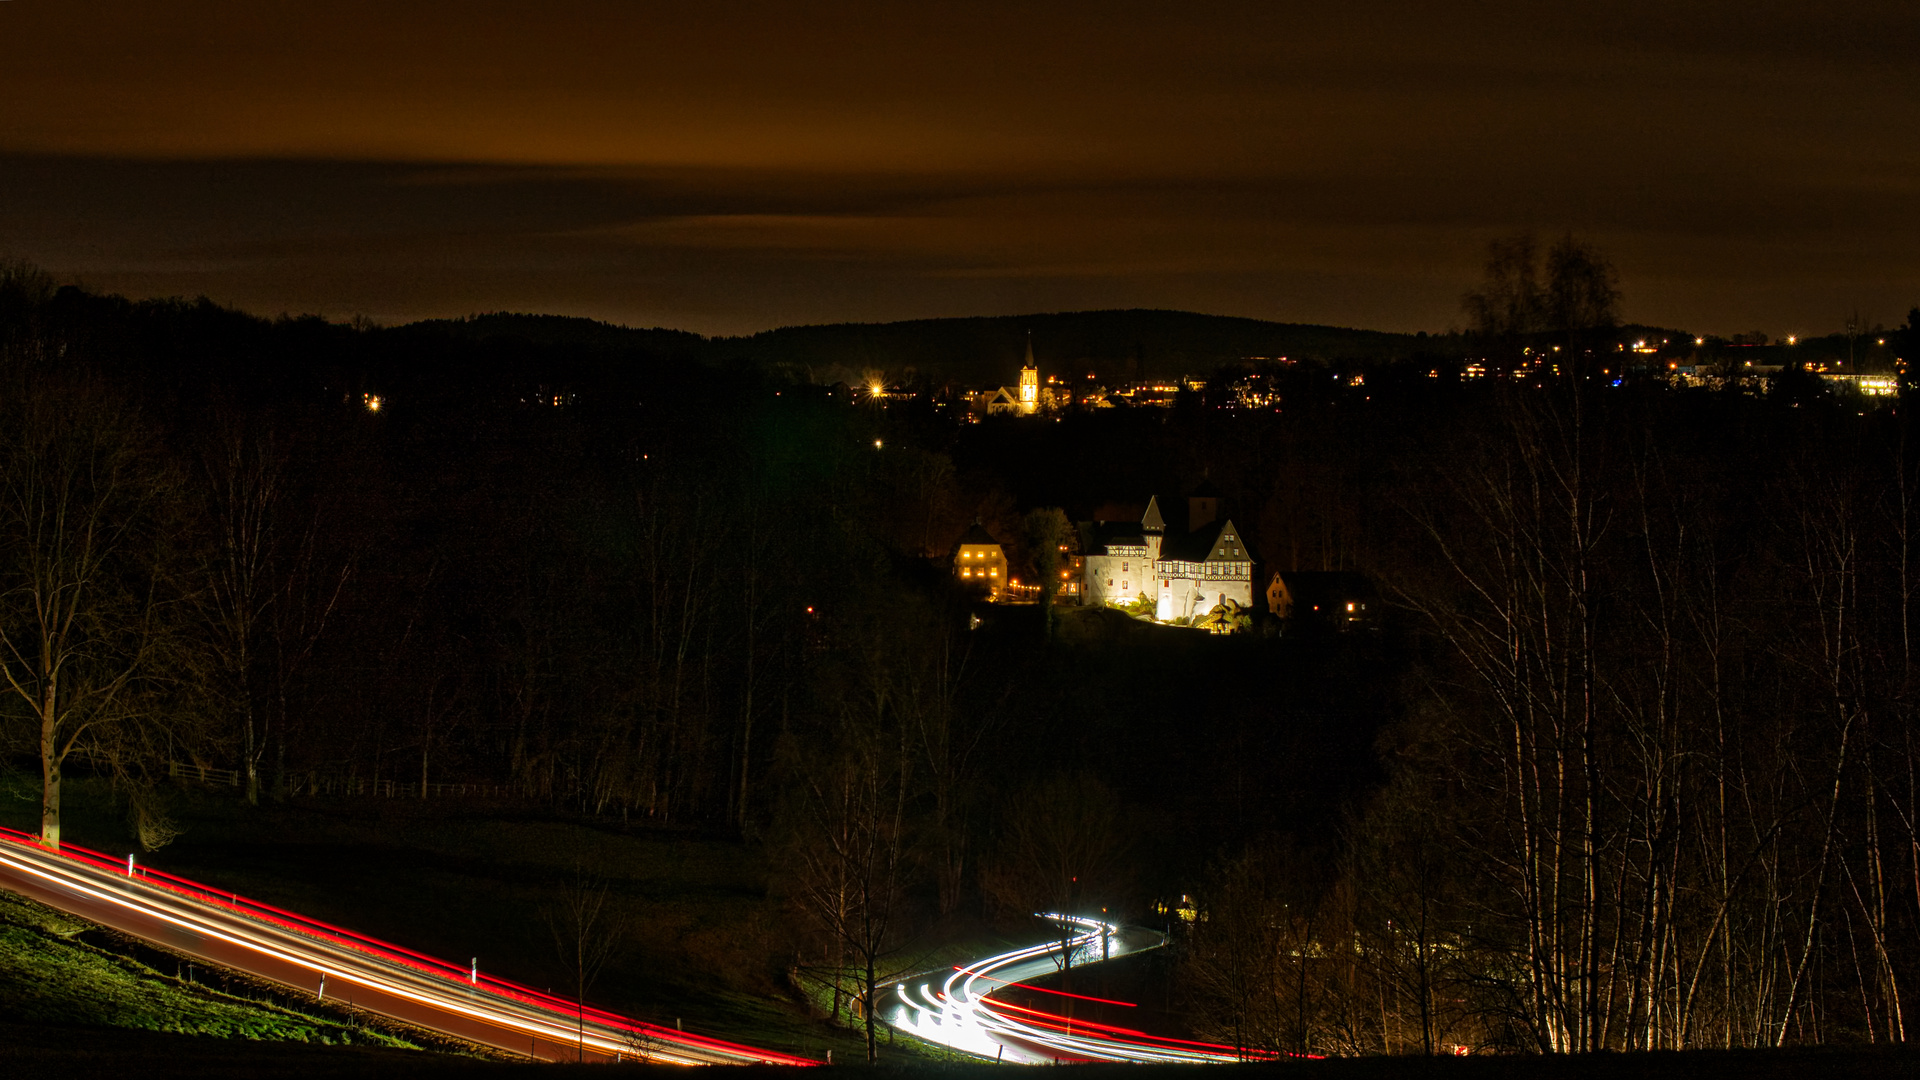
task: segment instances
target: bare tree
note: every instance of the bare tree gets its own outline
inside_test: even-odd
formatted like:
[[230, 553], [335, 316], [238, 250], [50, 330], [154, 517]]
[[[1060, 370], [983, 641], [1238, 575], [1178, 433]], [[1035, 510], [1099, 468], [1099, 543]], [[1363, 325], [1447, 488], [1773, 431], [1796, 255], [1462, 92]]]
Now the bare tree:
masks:
[[907, 727], [900, 714], [899, 636], [891, 632], [890, 609], [869, 603], [864, 616], [850, 627], [849, 640], [857, 643], [834, 679], [827, 726], [804, 746], [790, 745], [794, 806], [783, 852], [796, 900], [807, 920], [826, 937], [839, 956], [833, 973], [837, 1005], [843, 973], [853, 968], [869, 1061], [878, 1061], [877, 993], [891, 958], [902, 948], [902, 911], [913, 864], [906, 811], [912, 791], [914, 756]]
[[[1128, 896], [1131, 885], [1130, 845], [1122, 823], [1119, 799], [1108, 787], [1087, 773], [1057, 775], [1031, 785], [1006, 803], [993, 858], [983, 867], [981, 881], [984, 894], [1002, 911], [1009, 914], [1088, 915], [1093, 908], [1115, 906]], [[1063, 969], [1071, 972], [1071, 941], [1084, 931], [1070, 922], [1055, 922]]]
[[611, 882], [588, 867], [583, 858], [577, 858], [560, 896], [546, 908], [545, 915], [557, 958], [561, 961], [575, 991], [578, 1029], [577, 1060], [584, 1060], [584, 997], [607, 964], [625, 948], [627, 941], [627, 923], [612, 895]]
[[1462, 297], [1462, 305], [1473, 332], [1488, 343], [1515, 346], [1526, 340], [1550, 336], [1576, 353], [1594, 345], [1593, 337], [1616, 326], [1621, 295], [1614, 267], [1601, 251], [1568, 233], [1543, 252], [1532, 233], [1522, 233], [1489, 242], [1482, 284]]
[[26, 375], [10, 388], [0, 426], [0, 605], [0, 664], [8, 689], [32, 716], [43, 781], [41, 840], [51, 848], [61, 844], [61, 790], [66, 763], [79, 756], [128, 775], [151, 760], [162, 718], [155, 688], [163, 673], [159, 659], [176, 644], [172, 623], [177, 612], [169, 566], [175, 554], [157, 523], [175, 486], [129, 406], [99, 386], [67, 378]]
[[231, 415], [224, 418], [202, 458], [207, 522], [212, 532], [200, 601], [217, 669], [210, 680], [239, 729], [246, 798], [251, 804], [259, 801], [261, 768], [271, 739], [283, 736], [290, 683], [311, 653], [339, 601], [351, 571], [351, 560], [325, 561], [318, 551], [318, 520], [301, 529], [288, 528], [287, 449], [280, 441]]

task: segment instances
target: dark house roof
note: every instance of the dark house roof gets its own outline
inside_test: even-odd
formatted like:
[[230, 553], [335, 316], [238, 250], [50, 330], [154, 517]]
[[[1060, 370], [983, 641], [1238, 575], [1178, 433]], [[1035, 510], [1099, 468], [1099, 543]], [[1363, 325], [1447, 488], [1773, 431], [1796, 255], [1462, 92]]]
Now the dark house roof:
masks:
[[964, 545], [997, 545], [1001, 544], [983, 526], [978, 520], [972, 526], [955, 544], [955, 550]]
[[1146, 542], [1141, 527], [1137, 522], [1125, 521], [1078, 522], [1077, 528], [1081, 553], [1088, 555], [1103, 555], [1109, 546], [1118, 545], [1144, 547]]
[[[1168, 536], [1162, 544], [1161, 559], [1189, 562], [1251, 562], [1252, 558], [1243, 537], [1229, 518], [1208, 524], [1195, 532]], [[1236, 539], [1228, 543], [1221, 538], [1230, 530]]]
[[1353, 600], [1373, 598], [1375, 592], [1372, 582], [1365, 574], [1349, 571], [1299, 571], [1277, 570], [1274, 576], [1282, 580], [1296, 605], [1304, 605], [1309, 611], [1315, 606], [1326, 608]]

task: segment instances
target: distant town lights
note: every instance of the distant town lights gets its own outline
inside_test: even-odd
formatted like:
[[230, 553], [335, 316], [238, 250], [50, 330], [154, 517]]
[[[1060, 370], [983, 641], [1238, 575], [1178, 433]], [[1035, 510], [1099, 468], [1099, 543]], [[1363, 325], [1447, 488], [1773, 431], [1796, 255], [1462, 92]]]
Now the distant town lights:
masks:
[[383, 397], [369, 393], [363, 395], [363, 403], [367, 411], [374, 412], [380, 411], [384, 403]]

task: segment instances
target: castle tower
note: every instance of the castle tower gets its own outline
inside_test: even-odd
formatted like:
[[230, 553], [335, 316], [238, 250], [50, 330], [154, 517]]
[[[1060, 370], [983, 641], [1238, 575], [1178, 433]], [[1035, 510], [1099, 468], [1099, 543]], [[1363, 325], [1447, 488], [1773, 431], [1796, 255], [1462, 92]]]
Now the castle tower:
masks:
[[1039, 385], [1038, 372], [1033, 353], [1030, 334], [1029, 334], [1024, 365], [1020, 372], [1019, 389], [1019, 405], [1022, 415], [1030, 415], [1037, 411], [1039, 404]]

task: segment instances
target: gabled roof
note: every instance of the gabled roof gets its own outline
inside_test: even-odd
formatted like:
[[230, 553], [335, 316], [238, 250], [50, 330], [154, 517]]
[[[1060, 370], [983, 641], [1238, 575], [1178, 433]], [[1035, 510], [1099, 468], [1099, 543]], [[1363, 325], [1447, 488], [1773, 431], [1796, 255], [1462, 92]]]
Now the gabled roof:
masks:
[[[1162, 546], [1161, 559], [1188, 562], [1252, 562], [1244, 538], [1229, 518], [1209, 524], [1195, 532], [1169, 536]], [[1223, 538], [1230, 533], [1235, 539], [1227, 542]]]
[[1000, 542], [994, 538], [977, 519], [971, 527], [956, 543], [956, 551], [959, 546], [970, 545], [990, 545], [999, 546]]

